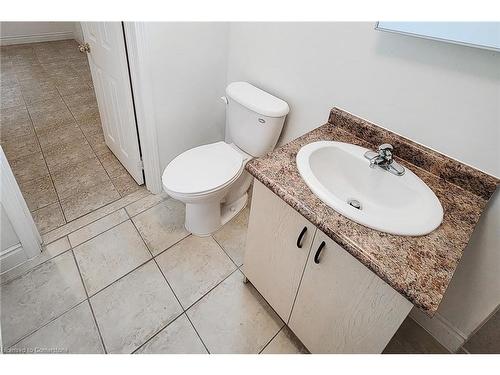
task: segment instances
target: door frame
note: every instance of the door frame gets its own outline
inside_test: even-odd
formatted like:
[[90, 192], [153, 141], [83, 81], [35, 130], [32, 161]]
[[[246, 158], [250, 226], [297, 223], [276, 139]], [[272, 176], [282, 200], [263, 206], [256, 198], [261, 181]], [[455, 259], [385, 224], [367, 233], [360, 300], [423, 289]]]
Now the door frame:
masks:
[[2, 148], [0, 146], [0, 164], [1, 186], [1, 203], [11, 223], [13, 228], [17, 235], [27, 258], [32, 258], [40, 254], [42, 250], [42, 239], [19, 187], [6, 157]]
[[160, 163], [157, 134], [154, 114], [153, 89], [151, 71], [148, 61], [151, 59], [151, 51], [146, 32], [146, 24], [143, 22], [123, 22], [124, 35], [129, 65], [129, 71], [132, 85], [132, 93], [135, 105], [136, 121], [139, 134], [140, 147], [142, 152], [143, 166], [146, 187], [151, 192], [155, 194], [161, 193], [163, 189], [161, 178], [162, 173]]

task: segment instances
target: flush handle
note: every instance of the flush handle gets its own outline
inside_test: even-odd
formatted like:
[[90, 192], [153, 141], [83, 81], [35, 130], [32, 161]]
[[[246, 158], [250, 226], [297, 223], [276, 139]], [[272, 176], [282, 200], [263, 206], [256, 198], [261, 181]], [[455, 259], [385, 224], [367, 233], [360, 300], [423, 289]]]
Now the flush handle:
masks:
[[323, 240], [322, 242], [318, 248], [314, 257], [314, 262], [317, 264], [321, 263], [320, 262], [320, 256], [323, 249], [326, 244]]
[[305, 234], [307, 230], [307, 227], [304, 227], [300, 233], [297, 239], [297, 240], [296, 244], [298, 248], [302, 248], [303, 244], [302, 241]]

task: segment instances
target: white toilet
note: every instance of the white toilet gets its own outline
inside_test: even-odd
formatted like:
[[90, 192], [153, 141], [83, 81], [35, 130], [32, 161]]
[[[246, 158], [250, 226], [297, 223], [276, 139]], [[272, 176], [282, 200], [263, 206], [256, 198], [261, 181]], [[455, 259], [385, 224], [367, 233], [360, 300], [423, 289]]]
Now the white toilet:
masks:
[[226, 97], [222, 98], [226, 101], [226, 142], [221, 141], [193, 148], [180, 154], [167, 165], [162, 176], [162, 180], [165, 191], [173, 198], [186, 203], [185, 228], [196, 236], [209, 236], [232, 218], [246, 206], [248, 196], [247, 192], [252, 180], [251, 175], [243, 169], [250, 158], [262, 156], [274, 149], [282, 129], [285, 118], [290, 109], [286, 102], [246, 82], [233, 82], [226, 87]]

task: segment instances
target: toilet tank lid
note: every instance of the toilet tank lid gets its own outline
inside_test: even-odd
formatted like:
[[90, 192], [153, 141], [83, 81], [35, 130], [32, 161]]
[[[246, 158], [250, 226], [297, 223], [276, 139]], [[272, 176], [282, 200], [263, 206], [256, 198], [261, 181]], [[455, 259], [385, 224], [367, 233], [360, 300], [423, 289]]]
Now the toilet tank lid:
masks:
[[271, 117], [282, 117], [288, 114], [289, 110], [288, 104], [284, 101], [246, 82], [233, 82], [226, 87], [226, 95], [243, 106], [261, 115]]

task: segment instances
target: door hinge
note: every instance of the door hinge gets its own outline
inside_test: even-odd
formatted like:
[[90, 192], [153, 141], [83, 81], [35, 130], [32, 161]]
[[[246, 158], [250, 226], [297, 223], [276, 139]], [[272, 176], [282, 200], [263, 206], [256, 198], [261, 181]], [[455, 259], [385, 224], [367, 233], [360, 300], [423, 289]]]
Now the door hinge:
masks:
[[143, 170], [144, 170], [144, 163], [142, 157], [139, 159], [138, 165], [139, 163], [139, 168]]

